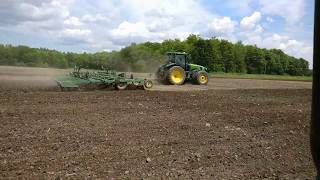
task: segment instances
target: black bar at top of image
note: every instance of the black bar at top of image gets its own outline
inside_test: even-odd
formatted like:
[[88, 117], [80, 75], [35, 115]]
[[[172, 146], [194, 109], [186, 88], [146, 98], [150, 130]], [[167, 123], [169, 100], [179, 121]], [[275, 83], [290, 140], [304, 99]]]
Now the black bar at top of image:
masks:
[[315, 4], [314, 33], [314, 40], [313, 73], [313, 86], [312, 111], [311, 132], [311, 146], [312, 154], [317, 171], [318, 175], [318, 179], [319, 179], [320, 171], [320, 136], [319, 138], [320, 132], [320, 79], [320, 32], [319, 27], [320, 15], [319, 11], [320, 7], [320, 0], [315, 0]]

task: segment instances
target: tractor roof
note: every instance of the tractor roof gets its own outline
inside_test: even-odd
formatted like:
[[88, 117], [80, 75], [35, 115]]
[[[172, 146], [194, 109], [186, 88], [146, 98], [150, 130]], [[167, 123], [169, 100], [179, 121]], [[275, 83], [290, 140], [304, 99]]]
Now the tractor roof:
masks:
[[168, 52], [167, 55], [172, 54], [185, 55], [189, 54], [188, 53], [182, 52]]

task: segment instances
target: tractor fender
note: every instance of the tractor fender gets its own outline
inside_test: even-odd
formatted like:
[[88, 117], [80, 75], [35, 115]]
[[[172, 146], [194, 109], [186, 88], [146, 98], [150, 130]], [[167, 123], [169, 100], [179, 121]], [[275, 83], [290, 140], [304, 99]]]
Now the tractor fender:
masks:
[[166, 70], [170, 69], [172, 67], [177, 65], [173, 63], [170, 63], [165, 65]]
[[156, 74], [158, 79], [162, 79], [163, 80], [167, 78], [167, 71], [172, 67], [176, 65], [177, 64], [171, 63], [167, 64], [165, 64], [159, 67]]

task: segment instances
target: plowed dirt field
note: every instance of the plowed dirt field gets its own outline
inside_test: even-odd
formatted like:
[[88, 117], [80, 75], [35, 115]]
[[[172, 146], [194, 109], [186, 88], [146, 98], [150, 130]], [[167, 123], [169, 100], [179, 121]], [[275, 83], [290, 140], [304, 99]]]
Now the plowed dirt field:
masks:
[[[313, 179], [315, 172], [309, 150], [309, 128], [311, 96], [310, 83], [292, 83], [277, 81], [255, 81], [245, 80], [237, 86], [233, 83], [228, 85], [228, 81], [239, 81], [219, 79], [220, 85], [233, 88], [214, 87], [213, 83], [219, 83], [213, 80], [206, 91], [196, 91], [179, 87], [177, 91], [173, 90], [131, 91], [59, 92], [54, 83], [36, 86], [51, 79], [51, 75], [44, 75], [37, 72], [21, 75], [22, 71], [6, 73], [0, 67], [0, 179], [123, 179], [141, 178], [146, 179], [276, 179]], [[32, 77], [38, 77], [33, 85], [25, 86]]]

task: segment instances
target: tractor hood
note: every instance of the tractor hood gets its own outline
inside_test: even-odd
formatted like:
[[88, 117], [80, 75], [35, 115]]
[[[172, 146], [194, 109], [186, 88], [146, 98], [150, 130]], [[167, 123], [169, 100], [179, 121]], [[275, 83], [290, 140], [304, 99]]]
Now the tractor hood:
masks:
[[189, 64], [190, 68], [190, 71], [196, 71], [194, 70], [200, 71], [204, 71], [208, 72], [208, 69], [205, 67], [200, 65], [194, 64]]

